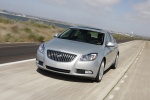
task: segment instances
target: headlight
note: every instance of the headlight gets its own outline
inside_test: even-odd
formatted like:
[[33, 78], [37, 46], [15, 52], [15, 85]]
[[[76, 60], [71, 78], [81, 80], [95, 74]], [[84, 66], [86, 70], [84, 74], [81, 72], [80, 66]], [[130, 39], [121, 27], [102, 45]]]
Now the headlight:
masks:
[[44, 48], [45, 50], [44, 44], [42, 44], [40, 45], [38, 50], [42, 53], [44, 53]]
[[96, 59], [98, 54], [96, 53], [92, 53], [90, 54], [84, 55], [79, 59], [82, 61], [92, 61]]

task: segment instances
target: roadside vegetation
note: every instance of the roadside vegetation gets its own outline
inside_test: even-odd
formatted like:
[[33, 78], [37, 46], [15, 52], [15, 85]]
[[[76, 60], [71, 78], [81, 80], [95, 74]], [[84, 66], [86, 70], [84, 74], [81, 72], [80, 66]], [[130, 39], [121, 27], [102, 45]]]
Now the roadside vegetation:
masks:
[[136, 37], [126, 36], [128, 35], [116, 34], [112, 34], [115, 39], [118, 40], [123, 40], [130, 39], [134, 39]]
[[[29, 20], [25, 22], [24, 22], [17, 20], [12, 20], [5, 17], [0, 16], [0, 41], [1, 43], [8, 42], [14, 43], [17, 42], [40, 42], [47, 41], [53, 38], [53, 34], [56, 33], [60, 33], [65, 30], [64, 29], [51, 24], [51, 25], [43, 23], [44, 22], [38, 22], [34, 20]], [[120, 34], [112, 34], [115, 39], [118, 40], [127, 40], [140, 39], [142, 38], [132, 37]]]
[[10, 43], [17, 42], [38, 42], [47, 41], [53, 38], [53, 34], [56, 33], [60, 33], [65, 29], [55, 26], [56, 25], [52, 25], [46, 24], [42, 22], [38, 22], [33, 20], [29, 20], [25, 22], [24, 22], [17, 20], [12, 20], [5, 17], [1, 17], [0, 15], [0, 42], [12, 42]]
[[147, 38], [147, 39], [143, 37], [135, 36], [132, 37], [127, 35], [121, 34], [112, 34], [115, 39], [119, 41], [120, 40], [149, 40], [149, 38]]

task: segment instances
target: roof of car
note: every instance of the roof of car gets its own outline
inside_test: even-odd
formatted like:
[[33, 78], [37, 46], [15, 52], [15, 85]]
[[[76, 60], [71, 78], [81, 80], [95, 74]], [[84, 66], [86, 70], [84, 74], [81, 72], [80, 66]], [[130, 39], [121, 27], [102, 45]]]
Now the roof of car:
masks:
[[90, 27], [77, 26], [73, 27], [69, 27], [72, 28], [81, 29], [94, 31], [105, 33], [108, 31], [105, 30], [96, 28]]

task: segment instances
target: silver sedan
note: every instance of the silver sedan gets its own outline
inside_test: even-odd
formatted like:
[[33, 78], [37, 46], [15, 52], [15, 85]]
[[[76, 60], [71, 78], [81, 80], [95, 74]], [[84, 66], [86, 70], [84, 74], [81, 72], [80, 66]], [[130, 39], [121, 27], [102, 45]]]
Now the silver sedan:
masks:
[[52, 40], [44, 43], [40, 45], [38, 51], [37, 49], [37, 54], [36, 63], [39, 69], [50, 71], [58, 73], [71, 75], [85, 77], [91, 78], [98, 82], [100, 82], [101, 81], [105, 70], [106, 70], [110, 67], [114, 68], [114, 70], [117, 66], [117, 65], [119, 54], [118, 46], [115, 40], [111, 34], [105, 30], [87, 27], [71, 27], [63, 32], [61, 35], [55, 34], [55, 38]]

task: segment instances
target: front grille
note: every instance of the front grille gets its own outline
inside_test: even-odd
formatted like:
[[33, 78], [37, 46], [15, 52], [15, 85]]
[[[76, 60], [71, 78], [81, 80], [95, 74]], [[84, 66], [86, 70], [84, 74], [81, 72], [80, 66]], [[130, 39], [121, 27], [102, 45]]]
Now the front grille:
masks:
[[62, 62], [71, 62], [76, 56], [76, 55], [62, 52], [51, 50], [47, 50], [47, 54], [48, 58], [49, 58], [55, 61]]
[[48, 66], [46, 66], [46, 68], [51, 70], [59, 72], [70, 73], [70, 70], [60, 69]]

